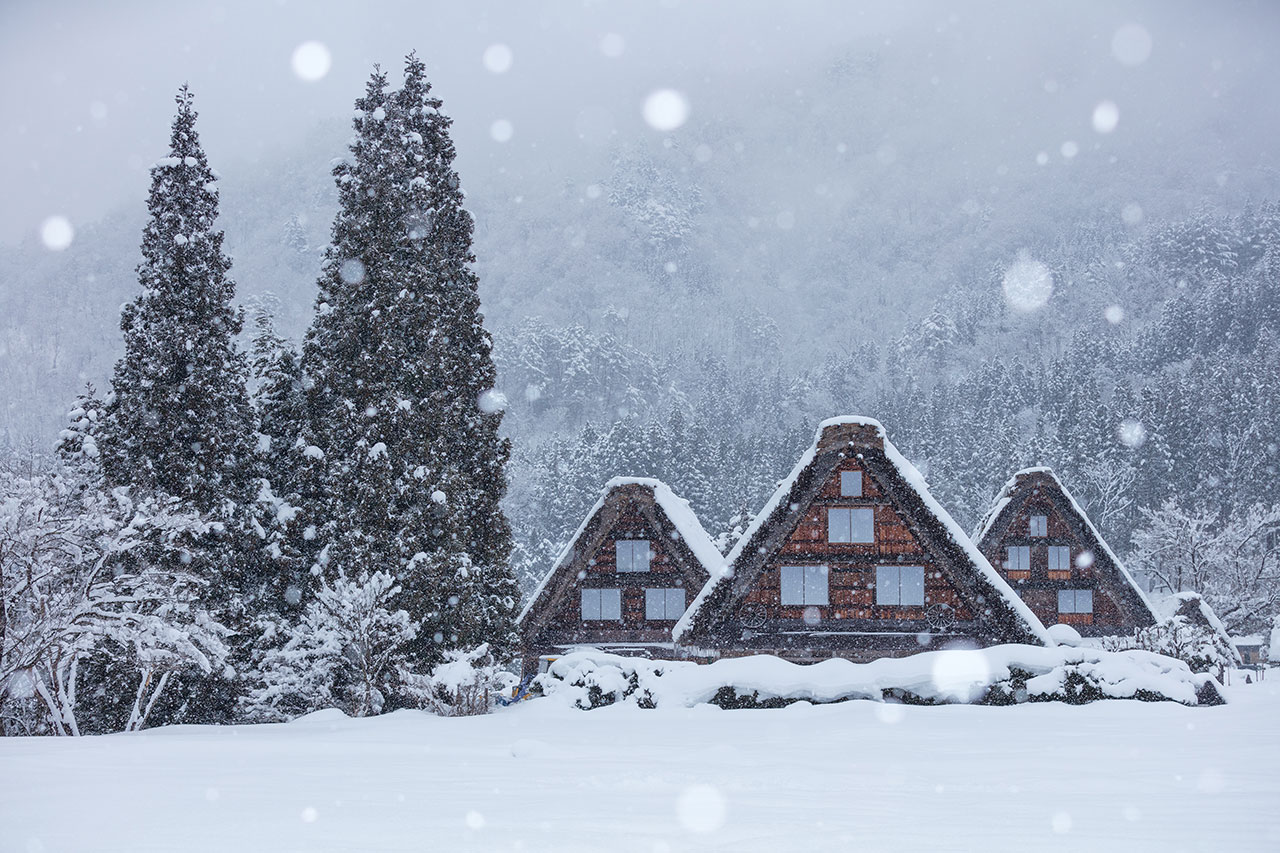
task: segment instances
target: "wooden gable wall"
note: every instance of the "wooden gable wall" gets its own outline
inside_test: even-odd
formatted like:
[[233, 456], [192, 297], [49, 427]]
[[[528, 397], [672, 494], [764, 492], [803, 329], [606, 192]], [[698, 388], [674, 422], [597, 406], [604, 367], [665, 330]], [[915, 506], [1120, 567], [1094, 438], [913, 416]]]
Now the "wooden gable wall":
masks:
[[[560, 648], [572, 645], [632, 646], [638, 649], [647, 646], [671, 647], [671, 631], [681, 613], [662, 620], [646, 618], [645, 589], [683, 589], [686, 608], [709, 577], [655, 502], [652, 490], [642, 486], [623, 486], [611, 492], [575, 542], [570, 558], [558, 567], [523, 628], [527, 669], [530, 657], [554, 653]], [[621, 620], [584, 620], [582, 616], [581, 591], [595, 589], [617, 589], [621, 591]], [[617, 543], [621, 540], [648, 540], [650, 553], [648, 572], [618, 572], [617, 567]]]
[[[855, 620], [869, 620], [881, 623], [914, 622], [916, 630], [924, 630], [925, 609], [932, 604], [943, 604], [952, 609], [960, 620], [973, 619], [973, 611], [963, 602], [960, 592], [926, 550], [874, 476], [855, 458], [847, 458], [837, 466], [786, 538], [781, 548], [769, 559], [739, 608], [740, 615], [757, 622], [762, 618], [782, 628], [814, 627], [815, 616], [819, 624]], [[876, 605], [876, 567], [887, 565], [923, 566], [925, 578], [925, 605], [919, 606]], [[803, 605], [781, 604], [781, 570], [782, 566], [825, 565], [828, 569], [828, 606], [816, 605], [816, 613]], [[871, 507], [874, 512], [874, 543], [832, 543], [828, 534], [828, 509]], [[862, 473], [862, 497], [841, 497], [841, 471]]]
[[[1035, 473], [1020, 477], [1017, 492], [978, 545], [982, 552], [1044, 625], [1069, 624], [1084, 636], [1125, 634], [1154, 623], [1150, 614], [1089, 530], [1051, 475]], [[1059, 590], [1091, 590], [1093, 612], [1087, 614], [1059, 612]], [[1069, 571], [1050, 571], [1049, 564], [1049, 546], [1070, 547]], [[1008, 548], [1026, 546], [1030, 552], [1030, 569], [1010, 569]], [[1046, 516], [1046, 536], [1035, 536], [1031, 533], [1030, 518], [1039, 515]]]

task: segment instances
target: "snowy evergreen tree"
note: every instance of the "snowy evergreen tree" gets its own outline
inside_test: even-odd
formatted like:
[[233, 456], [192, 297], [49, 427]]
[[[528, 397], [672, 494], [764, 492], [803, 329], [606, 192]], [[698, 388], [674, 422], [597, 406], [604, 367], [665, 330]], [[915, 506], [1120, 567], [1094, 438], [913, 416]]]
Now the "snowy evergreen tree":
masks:
[[219, 210], [216, 178], [199, 143], [192, 93], [184, 84], [177, 96], [178, 112], [173, 122], [169, 155], [154, 164], [148, 205], [151, 217], [143, 232], [142, 261], [137, 270], [142, 292], [121, 312], [126, 352], [116, 366], [113, 381], [114, 397], [107, 410], [101, 443], [106, 474], [111, 485], [137, 485], [188, 500], [201, 510], [213, 509], [228, 499], [241, 501], [248, 486], [252, 446], [252, 416], [245, 384], [247, 366], [234, 341], [242, 326], [242, 313], [233, 306], [234, 284], [229, 276], [230, 260], [222, 251], [223, 234], [213, 226]]
[[501, 419], [489, 335], [483, 328], [471, 251], [472, 218], [463, 208], [449, 125], [427, 83], [423, 63], [410, 55], [402, 90], [389, 91], [385, 74], [376, 69], [357, 108], [352, 154], [335, 168], [340, 205], [319, 285], [316, 315], [304, 344], [303, 359], [310, 429], [308, 445], [323, 459], [325, 488], [316, 501], [326, 564], [351, 576], [393, 571], [404, 587], [399, 600], [422, 629], [413, 652], [417, 664], [435, 663], [446, 647], [472, 647], [487, 640], [499, 656], [509, 654], [514, 642], [513, 619], [519, 596], [509, 563], [512, 535], [499, 505], [506, 488], [507, 441], [497, 435]]

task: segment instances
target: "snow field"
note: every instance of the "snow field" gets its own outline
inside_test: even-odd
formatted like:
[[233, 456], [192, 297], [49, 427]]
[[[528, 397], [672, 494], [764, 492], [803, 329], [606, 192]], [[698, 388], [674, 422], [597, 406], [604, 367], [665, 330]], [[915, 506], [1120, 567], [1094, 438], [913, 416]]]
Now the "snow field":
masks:
[[648, 710], [617, 706], [584, 713], [538, 699], [480, 718], [442, 718], [415, 711], [354, 720], [328, 710], [289, 724], [234, 727], [176, 727], [100, 738], [0, 739], [0, 851], [168, 851], [273, 851], [774, 851], [1053, 850], [1272, 851], [1280, 848], [1279, 679], [1230, 690], [1230, 704], [1208, 708], [1120, 700], [1073, 707], [1057, 703], [1003, 707], [889, 705], [865, 701], [758, 711], [723, 711], [710, 706]]

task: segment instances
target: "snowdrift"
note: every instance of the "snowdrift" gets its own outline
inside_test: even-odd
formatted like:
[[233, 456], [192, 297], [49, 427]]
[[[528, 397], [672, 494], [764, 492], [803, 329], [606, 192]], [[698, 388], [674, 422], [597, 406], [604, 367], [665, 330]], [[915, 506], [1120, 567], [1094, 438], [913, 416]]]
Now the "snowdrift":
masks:
[[799, 701], [830, 703], [858, 699], [926, 704], [964, 703], [994, 705], [1057, 701], [1078, 704], [1105, 699], [1171, 701], [1190, 706], [1223, 704], [1225, 700], [1217, 682], [1210, 675], [1193, 673], [1185, 663], [1165, 656], [1135, 650], [1112, 652], [1092, 648], [1044, 647], [1011, 644], [982, 649], [943, 650], [858, 664], [837, 658], [810, 665], [794, 664], [769, 655], [724, 659], [709, 664], [624, 657], [595, 650], [581, 650], [558, 659], [533, 682], [534, 692], [583, 710], [625, 702], [642, 708], [691, 706], [706, 703], [728, 708], [779, 707]]

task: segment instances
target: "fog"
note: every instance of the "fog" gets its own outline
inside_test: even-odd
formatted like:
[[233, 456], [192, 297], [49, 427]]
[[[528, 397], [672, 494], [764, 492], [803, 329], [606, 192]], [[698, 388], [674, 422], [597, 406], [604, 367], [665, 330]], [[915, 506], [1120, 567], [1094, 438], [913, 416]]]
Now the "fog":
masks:
[[[477, 176], [504, 168], [513, 185], [525, 174], [553, 169], [572, 179], [585, 151], [625, 138], [655, 134], [641, 116], [645, 96], [667, 86], [685, 94], [692, 109], [678, 135], [693, 137], [723, 115], [752, 115], [736, 142], [774, 145], [780, 132], [777, 100], [792, 79], [801, 91], [849, 51], [873, 46], [937, 85], [960, 110], [931, 119], [903, 101], [900, 121], [873, 128], [910, 168], [960, 172], [990, 158], [1031, 163], [1041, 149], [1055, 153], [1064, 141], [1138, 147], [1144, 157], [1182, 157], [1176, 146], [1191, 132], [1220, 133], [1227, 145], [1201, 166], [1205, 174], [1249, 182], [1277, 166], [1267, 147], [1277, 129], [1280, 11], [1273, 3], [994, 3], [978, 8], [947, 3], [590, 3], [378, 3], [357, 9], [342, 3], [77, 3], [9, 2], [0, 13], [0, 108], [7, 119], [0, 130], [0, 242], [33, 239], [47, 216], [62, 215], [77, 227], [145, 197], [147, 165], [163, 153], [174, 90], [184, 80], [196, 91], [205, 148], [222, 172], [305, 141], [325, 119], [345, 119], [374, 62], [396, 71], [408, 51], [419, 51], [455, 124], [463, 180], [492, 187]], [[290, 65], [294, 49], [311, 40], [327, 47], [333, 65], [320, 80], [303, 80]], [[946, 142], [947, 163], [912, 164], [909, 148], [921, 135]], [[1090, 127], [1092, 111], [1102, 100], [1115, 102], [1120, 117], [1113, 134], [1103, 137]], [[896, 77], [863, 94], [893, 104], [913, 83]], [[496, 44], [510, 47], [510, 66], [498, 74], [485, 65], [485, 51]], [[495, 142], [489, 131], [498, 119], [511, 122], [511, 140]]]

